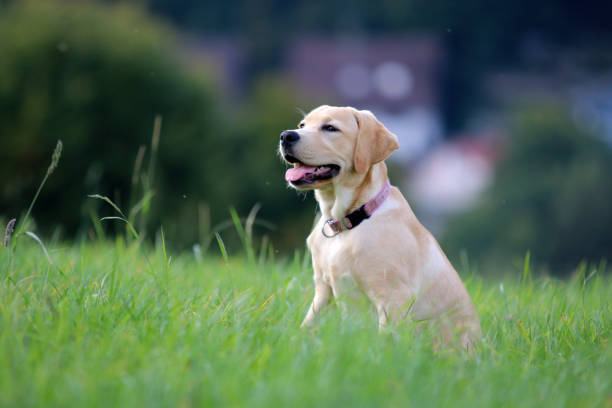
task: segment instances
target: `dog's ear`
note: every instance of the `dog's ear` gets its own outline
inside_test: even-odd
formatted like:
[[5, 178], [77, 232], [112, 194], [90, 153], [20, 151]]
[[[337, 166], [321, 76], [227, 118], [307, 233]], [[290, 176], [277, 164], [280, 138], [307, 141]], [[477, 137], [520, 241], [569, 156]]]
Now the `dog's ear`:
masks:
[[372, 165], [384, 160], [395, 150], [399, 147], [397, 136], [392, 133], [369, 111], [365, 110], [355, 111], [355, 115], [359, 129], [357, 139], [354, 156], [354, 167], [355, 171], [362, 174], [367, 172]]

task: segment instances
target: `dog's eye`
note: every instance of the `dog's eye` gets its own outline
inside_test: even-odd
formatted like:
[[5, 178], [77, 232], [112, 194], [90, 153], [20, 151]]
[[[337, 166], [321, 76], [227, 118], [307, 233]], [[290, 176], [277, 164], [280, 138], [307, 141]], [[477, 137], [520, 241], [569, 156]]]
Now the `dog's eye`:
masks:
[[322, 130], [332, 132], [338, 131], [338, 129], [331, 125], [323, 125], [322, 128]]
[[300, 123], [298, 126], [299, 129], [304, 128], [305, 124], [304, 123]]

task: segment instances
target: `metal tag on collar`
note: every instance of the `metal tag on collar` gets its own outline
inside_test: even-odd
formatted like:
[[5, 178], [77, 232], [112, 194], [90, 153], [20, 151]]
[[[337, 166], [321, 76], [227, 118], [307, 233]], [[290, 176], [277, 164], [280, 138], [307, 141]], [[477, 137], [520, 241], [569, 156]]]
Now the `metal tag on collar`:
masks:
[[[336, 224], [336, 220], [332, 219], [328, 219], [323, 225], [322, 230], [323, 237], [324, 236], [327, 238], [331, 238], [339, 234], [342, 230], [342, 228], [337, 228]], [[329, 226], [333, 233], [334, 234], [328, 235], [325, 231], [325, 226]]]

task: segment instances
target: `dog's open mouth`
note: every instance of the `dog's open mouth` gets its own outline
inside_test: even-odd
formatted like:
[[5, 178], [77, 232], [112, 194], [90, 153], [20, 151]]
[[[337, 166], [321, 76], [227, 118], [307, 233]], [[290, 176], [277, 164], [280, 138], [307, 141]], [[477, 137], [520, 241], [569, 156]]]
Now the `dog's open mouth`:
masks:
[[306, 184], [312, 184], [317, 181], [330, 179], [337, 175], [340, 171], [340, 167], [338, 165], [332, 164], [313, 166], [305, 164], [294, 157], [286, 154], [285, 159], [294, 165], [294, 167], [287, 170], [285, 176], [285, 180], [295, 185]]

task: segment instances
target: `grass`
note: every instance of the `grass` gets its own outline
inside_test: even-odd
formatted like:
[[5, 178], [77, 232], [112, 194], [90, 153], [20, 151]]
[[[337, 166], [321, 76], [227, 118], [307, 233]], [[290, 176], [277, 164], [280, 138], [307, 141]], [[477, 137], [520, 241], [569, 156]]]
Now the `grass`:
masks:
[[298, 327], [312, 297], [311, 269], [299, 254], [291, 261], [267, 260], [260, 255], [196, 258], [188, 252], [171, 258], [160, 241], [156, 248], [120, 238], [115, 241], [82, 242], [63, 246], [56, 244], [47, 247], [49, 259], [35, 240], [21, 240], [8, 268], [8, 250], [0, 247], [0, 406], [255, 406], [403, 406], [612, 407], [612, 354], [609, 343], [612, 314], [612, 278], [584, 267], [570, 280], [562, 281], [546, 278], [531, 279], [528, 262], [522, 278], [493, 281], [472, 277], [466, 281], [480, 315], [485, 337], [473, 355], [453, 350], [434, 351], [427, 333], [415, 334], [409, 323], [380, 334], [371, 312], [360, 313], [351, 320], [342, 320], [336, 307], [323, 312], [316, 327], [304, 331]]
[[[434, 350], [430, 334], [407, 322], [379, 333], [374, 312], [366, 307], [345, 320], [334, 306], [324, 311], [313, 329], [301, 330], [298, 326], [311, 301], [313, 289], [308, 257], [297, 252], [292, 261], [277, 261], [267, 240], [263, 240], [258, 254], [253, 248], [253, 228], [258, 206], [243, 221], [233, 209], [230, 223], [206, 230], [205, 249], [215, 237], [222, 257], [203, 257], [200, 247], [173, 259], [166, 251], [163, 229], [155, 247], [147, 247], [134, 225], [143, 231], [153, 192], [153, 170], [162, 117], [156, 117], [148, 172], [140, 174], [144, 148], [137, 155], [132, 182], [134, 192], [142, 190], [140, 201], [132, 199], [128, 216], [107, 197], [95, 194], [89, 197], [106, 201], [120, 215], [93, 220], [98, 240], [49, 247], [29, 228], [29, 215], [43, 186], [59, 162], [62, 145], [59, 141], [50, 165], [28, 209], [10, 239], [15, 220], [11, 220], [0, 254], [0, 407], [107, 406], [187, 407], [194, 406], [405, 406], [612, 407], [612, 354], [609, 344], [612, 316], [612, 280], [603, 263], [596, 269], [581, 264], [572, 280], [532, 279], [528, 253], [517, 279], [484, 280], [474, 276], [464, 261], [467, 285], [480, 315], [484, 338], [472, 355], [456, 349]], [[233, 224], [245, 250], [242, 256], [229, 255], [220, 232]], [[113, 241], [105, 240], [101, 220], [118, 220], [126, 223], [126, 234]]]

